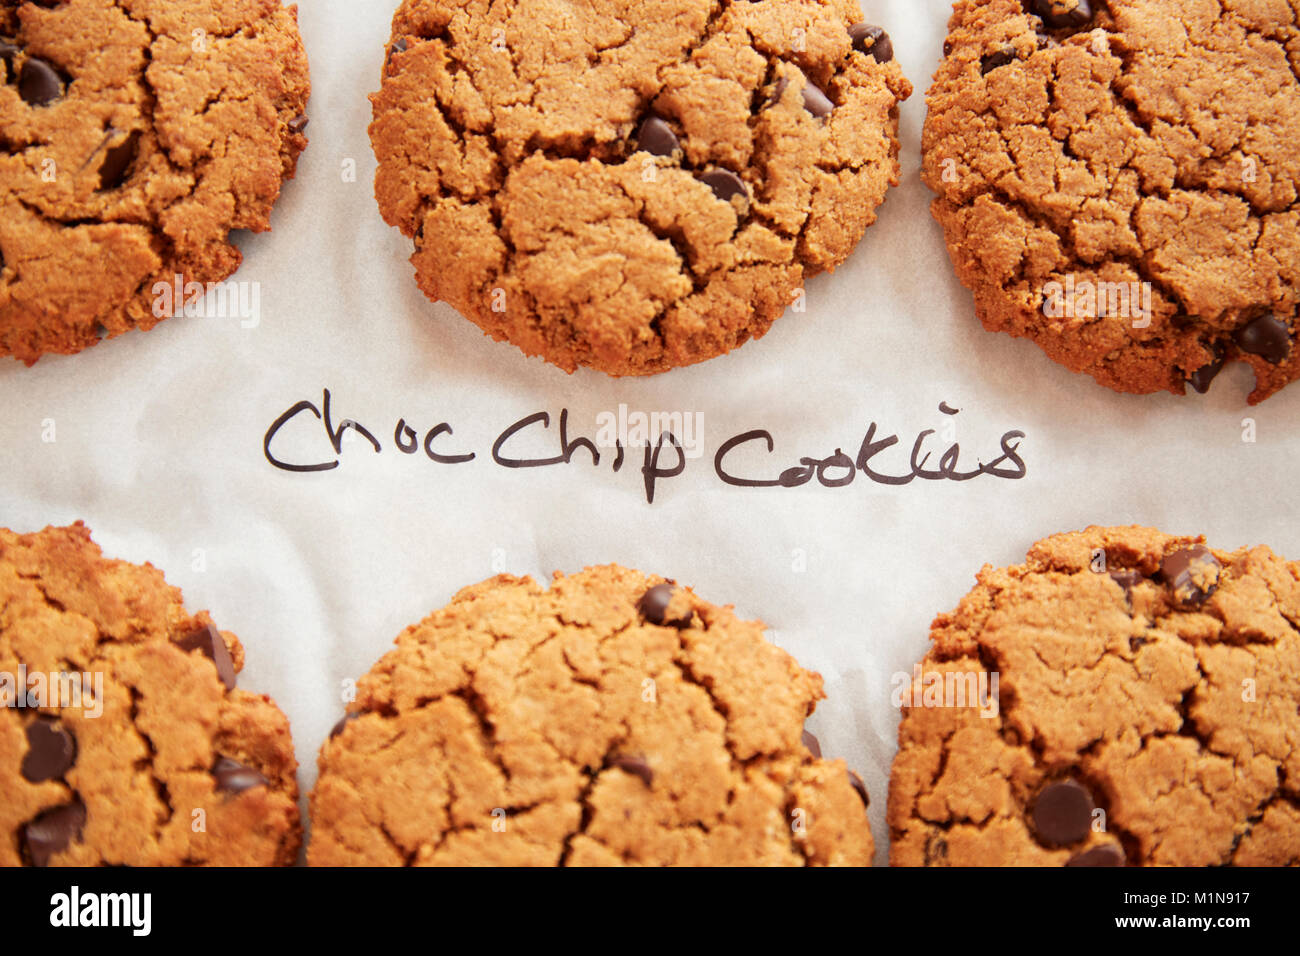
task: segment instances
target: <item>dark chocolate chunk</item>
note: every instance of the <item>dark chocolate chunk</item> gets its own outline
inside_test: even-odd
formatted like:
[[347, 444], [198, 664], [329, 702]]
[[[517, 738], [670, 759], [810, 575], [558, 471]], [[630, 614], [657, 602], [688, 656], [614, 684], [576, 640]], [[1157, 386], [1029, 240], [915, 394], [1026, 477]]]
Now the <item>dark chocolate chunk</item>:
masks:
[[638, 611], [649, 623], [681, 629], [689, 627], [691, 623], [691, 614], [681, 618], [669, 619], [667, 615], [675, 590], [673, 586], [665, 583], [656, 585], [647, 590], [638, 603]]
[[179, 639], [176, 643], [182, 650], [189, 651], [198, 650], [214, 662], [219, 677], [228, 690], [233, 690], [236, 685], [236, 674], [229, 650], [215, 626], [208, 624]]
[[1119, 867], [1125, 865], [1125, 856], [1117, 846], [1107, 844], [1090, 849], [1071, 858], [1064, 866], [1071, 867]]
[[819, 119], [830, 115], [834, 108], [834, 104], [824, 92], [810, 81], [805, 83], [803, 91], [803, 103], [808, 112]]
[[1222, 349], [1218, 345], [1211, 347], [1211, 351], [1214, 356], [1210, 362], [1195, 371], [1188, 376], [1186, 382], [1197, 392], [1203, 394], [1208, 391], [1210, 385], [1224, 367], [1225, 355]]
[[[119, 142], [107, 148], [99, 168], [100, 190], [115, 189], [123, 183], [130, 169], [138, 156], [140, 137], [138, 130], [125, 135]], [[110, 130], [110, 136], [117, 132]]]
[[1236, 331], [1233, 337], [1235, 343], [1241, 351], [1261, 357], [1270, 363], [1276, 365], [1286, 360], [1291, 352], [1292, 340], [1290, 331], [1286, 323], [1272, 315], [1262, 315]]
[[702, 182], [710, 187], [718, 199], [727, 202], [738, 196], [748, 200], [749, 196], [748, 190], [744, 182], [734, 173], [726, 169], [716, 169], [699, 177]]
[[871, 25], [864, 22], [853, 25], [848, 29], [852, 42], [853, 48], [860, 52], [873, 56], [879, 63], [886, 63], [893, 59], [894, 53], [890, 36], [880, 27]]
[[289, 121], [287, 125], [289, 132], [295, 135], [303, 133], [309, 124], [310, 120], [305, 114], [299, 114]]
[[87, 816], [86, 808], [79, 798], [74, 798], [74, 802], [56, 807], [45, 811], [23, 827], [22, 835], [23, 845], [33, 866], [46, 867], [55, 854], [66, 849], [75, 841], [79, 841]]
[[1027, 0], [1027, 8], [1029, 12], [1039, 15], [1048, 27], [1054, 29], [1062, 29], [1084, 26], [1093, 20], [1093, 12], [1090, 0]]
[[611, 759], [610, 766], [634, 775], [640, 778], [645, 786], [649, 787], [653, 785], [654, 773], [650, 766], [644, 757], [629, 755], [617, 755]]
[[1133, 569], [1115, 569], [1108, 572], [1110, 577], [1127, 592], [1144, 579], [1144, 575], [1139, 570]]
[[55, 719], [41, 716], [26, 727], [28, 749], [21, 764], [21, 773], [26, 780], [33, 783], [59, 779], [75, 764], [76, 746], [74, 735]]
[[1175, 550], [1164, 556], [1159, 575], [1173, 591], [1178, 604], [1193, 606], [1200, 605], [1216, 590], [1221, 565], [1206, 546], [1197, 544]]
[[219, 757], [213, 766], [212, 773], [219, 791], [233, 795], [256, 787], [268, 785], [268, 781], [261, 773], [230, 758]]
[[398, 37], [389, 47], [385, 59], [385, 71], [391, 66], [393, 56], [398, 53], [402, 53], [408, 51], [408, 41], [406, 37]]
[[861, 776], [854, 771], [847, 771], [850, 783], [854, 790], [857, 792], [863, 803], [864, 807], [869, 807], [870, 803], [867, 790]]
[[1090, 830], [1095, 805], [1091, 793], [1083, 785], [1069, 778], [1050, 783], [1037, 795], [1032, 812], [1034, 828], [1044, 843], [1054, 846], [1062, 846], [1078, 842], [1086, 838]]
[[62, 80], [52, 66], [45, 61], [35, 57], [28, 57], [22, 66], [19, 77], [19, 92], [22, 99], [31, 106], [45, 107], [58, 99], [63, 93]]
[[347, 725], [353, 720], [357, 719], [360, 715], [359, 713], [349, 712], [344, 715], [333, 727], [329, 735], [330, 739], [334, 739], [343, 732]]
[[1014, 49], [1009, 45], [999, 50], [981, 57], [981, 75], [986, 75], [993, 70], [1016, 61], [1017, 57]]
[[763, 109], [768, 109], [778, 104], [789, 85], [789, 80], [783, 76], [778, 78], [774, 86], [773, 91], [768, 101], [764, 104]]
[[803, 730], [801, 739], [803, 746], [812, 753], [813, 756], [820, 759], [823, 755], [817, 737], [806, 730]]
[[652, 114], [644, 120], [637, 134], [637, 145], [639, 150], [661, 157], [672, 157], [681, 150], [680, 141], [666, 121]]

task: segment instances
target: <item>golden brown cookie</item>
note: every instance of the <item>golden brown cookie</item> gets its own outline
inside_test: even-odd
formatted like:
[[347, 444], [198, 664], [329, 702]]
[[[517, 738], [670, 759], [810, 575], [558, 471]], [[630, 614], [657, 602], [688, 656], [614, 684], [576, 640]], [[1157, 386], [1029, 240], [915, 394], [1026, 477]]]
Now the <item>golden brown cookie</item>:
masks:
[[987, 329], [1030, 338], [1054, 360], [1122, 393], [1205, 391], [1226, 362], [1240, 360], [1254, 368], [1256, 384], [1249, 401], [1257, 404], [1300, 376], [1300, 350], [1295, 347], [1300, 279], [1300, 151], [1300, 13], [1294, 0], [1176, 3], [1169, 0], [956, 0], [943, 60], [927, 97], [929, 112], [924, 134], [924, 181], [939, 194], [933, 204], [959, 277], [974, 292], [976, 311]]
[[821, 678], [763, 639], [763, 626], [698, 600], [691, 591], [613, 565], [556, 578], [548, 590], [527, 579], [501, 576], [462, 590], [450, 604], [399, 635], [395, 647], [359, 682], [356, 700], [322, 749], [311, 804], [312, 833], [307, 856], [311, 865], [868, 865], [874, 852], [860, 785], [839, 761], [821, 761], [815, 740], [801, 740], [803, 722], [823, 696]]
[[[891, 779], [888, 810], [892, 864], [945, 866], [1296, 865], [1300, 860], [1300, 566], [1261, 547], [1228, 552], [1210, 550], [1197, 538], [1169, 536], [1146, 528], [1095, 528], [1045, 539], [1031, 548], [1026, 565], [980, 571], [978, 585], [953, 611], [934, 620], [931, 649], [908, 685]], [[972, 707], [971, 690], [983, 674], [998, 677], [989, 698]]]
[[309, 94], [307, 62], [297, 28], [296, 9], [274, 0], [13, 0], [0, 4], [0, 352], [32, 364], [44, 353], [73, 353], [134, 328], [147, 329], [175, 314], [196, 312], [209, 285], [229, 278], [242, 260], [230, 237], [232, 230], [267, 231], [271, 208], [306, 144], [304, 112]]
[[301, 840], [295, 761], [287, 720], [270, 698], [234, 688], [244, 651], [233, 635], [218, 632], [205, 612], [192, 616], [156, 569], [104, 558], [83, 524], [23, 536], [0, 528], [0, 772], [5, 798], [0, 804], [0, 865], [70, 866], [287, 865], [295, 861]]
[[807, 278], [845, 262], [898, 175], [897, 107], [910, 93], [884, 31], [863, 22], [856, 0], [622, 0], [557, 4], [455, 0], [404, 0], [397, 12], [370, 135], [379, 163], [375, 192], [384, 219], [414, 240], [416, 281], [430, 299], [446, 301], [489, 334], [567, 370], [586, 365], [616, 376], [650, 374], [716, 357], [762, 335], [799, 294]]

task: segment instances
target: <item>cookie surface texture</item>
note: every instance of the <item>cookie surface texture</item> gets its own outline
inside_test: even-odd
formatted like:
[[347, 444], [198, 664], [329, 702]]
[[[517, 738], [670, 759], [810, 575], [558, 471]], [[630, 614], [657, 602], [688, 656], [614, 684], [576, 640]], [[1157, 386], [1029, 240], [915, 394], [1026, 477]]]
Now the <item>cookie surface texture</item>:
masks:
[[801, 726], [822, 694], [822, 680], [764, 639], [762, 625], [701, 601], [691, 591], [611, 565], [556, 579], [548, 590], [525, 578], [502, 576], [465, 589], [446, 607], [399, 635], [395, 648], [358, 682], [357, 699], [320, 752], [318, 782], [311, 796], [310, 865], [870, 865], [873, 847], [864, 804], [842, 762], [817, 759], [803, 743]]
[[30, 364], [46, 353], [72, 354], [133, 329], [148, 329], [173, 315], [202, 314], [202, 292], [233, 275], [242, 256], [230, 239], [231, 230], [267, 231], [271, 209], [306, 143], [304, 114], [309, 94], [307, 62], [296, 24], [296, 9], [272, 0], [55, 0], [14, 3], [0, 3], [0, 352]]
[[370, 133], [379, 164], [375, 191], [384, 219], [413, 241], [416, 280], [428, 298], [447, 302], [489, 335], [571, 372], [583, 365], [617, 376], [652, 374], [713, 358], [760, 336], [799, 296], [807, 278], [845, 262], [898, 176], [897, 106], [910, 93], [885, 32], [865, 22], [855, 0], [584, 0], [574, 3], [405, 0], [398, 10]]
[[[1261, 546], [1229, 552], [1212, 550], [1200, 540], [1133, 527], [1099, 528], [1047, 538], [1033, 547], [1024, 566], [981, 570], [976, 588], [932, 625], [930, 650], [912, 676], [912, 692], [904, 707], [888, 796], [892, 864], [914, 866], [1297, 865], [1300, 861], [1300, 643], [1300, 567]], [[999, 675], [991, 697], [972, 707], [970, 697], [981, 675]]]
[[986, 328], [1032, 339], [1053, 360], [1118, 392], [1205, 392], [1226, 363], [1244, 361], [1254, 371], [1253, 405], [1300, 377], [1300, 351], [1295, 344], [1300, 276], [1300, 151], [1300, 7], [1292, 0], [956, 0], [943, 60], [927, 98], [923, 173], [958, 276], [974, 294], [976, 312]]
[[191, 615], [157, 569], [104, 558], [83, 524], [20, 535], [0, 528], [0, 774], [6, 799], [0, 805], [0, 865], [69, 866], [290, 865], [296, 858], [301, 839], [294, 754], [287, 719], [269, 698], [234, 688], [244, 651], [233, 635], [218, 633], [207, 614]]

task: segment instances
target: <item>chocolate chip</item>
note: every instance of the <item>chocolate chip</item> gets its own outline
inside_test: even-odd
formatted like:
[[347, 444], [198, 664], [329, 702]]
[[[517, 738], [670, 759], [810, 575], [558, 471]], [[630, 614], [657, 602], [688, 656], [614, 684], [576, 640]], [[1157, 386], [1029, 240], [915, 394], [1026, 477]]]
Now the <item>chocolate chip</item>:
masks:
[[1116, 569], [1108, 572], [1110, 577], [1127, 592], [1132, 591], [1130, 590], [1144, 579], [1144, 575], [1139, 571], [1135, 569]]
[[1159, 575], [1171, 589], [1178, 603], [1193, 606], [1203, 603], [1217, 588], [1218, 575], [1221, 565], [1206, 546], [1198, 544], [1175, 550], [1164, 556]]
[[818, 739], [812, 734], [806, 730], [803, 730], [801, 739], [803, 746], [812, 753], [815, 758], [822, 758], [822, 753]]
[[890, 36], [880, 27], [871, 25], [864, 22], [853, 25], [849, 29], [853, 47], [860, 52], [873, 56], [879, 63], [886, 63], [893, 59], [894, 53]]
[[652, 786], [654, 778], [653, 771], [644, 757], [628, 755], [617, 755], [611, 759], [610, 766], [624, 771], [640, 778], [646, 787]]
[[265, 786], [269, 783], [261, 773], [230, 758], [220, 757], [215, 762], [212, 771], [218, 791], [234, 795], [261, 786]]
[[1186, 382], [1197, 392], [1203, 394], [1208, 391], [1210, 385], [1224, 367], [1225, 355], [1222, 349], [1214, 345], [1211, 349], [1213, 358], [1210, 362], [1195, 371], [1188, 376]]
[[408, 48], [408, 42], [406, 37], [400, 37], [390, 45], [385, 61], [385, 69], [390, 65], [394, 54], [399, 53], [406, 52]]
[[329, 734], [329, 738], [333, 739], [340, 735], [349, 723], [359, 717], [360, 713], [351, 712], [344, 715], [334, 726]]
[[289, 121], [287, 126], [290, 133], [296, 135], [303, 133], [309, 124], [310, 120], [305, 114], [299, 114]]
[[681, 629], [689, 627], [691, 623], [691, 612], [686, 616], [673, 619], [668, 618], [669, 607], [676, 590], [671, 584], [659, 584], [648, 589], [638, 602], [638, 610], [647, 621], [653, 624]]
[[736, 197], [741, 197], [748, 201], [749, 195], [745, 183], [734, 173], [726, 169], [718, 169], [700, 176], [700, 181], [710, 187], [717, 198], [725, 202], [729, 202]]
[[1237, 346], [1244, 352], [1261, 357], [1270, 363], [1276, 365], [1286, 360], [1290, 353], [1292, 345], [1291, 333], [1286, 323], [1272, 315], [1262, 315], [1236, 331], [1233, 337]]
[[1035, 830], [1044, 843], [1055, 846], [1062, 846], [1078, 842], [1088, 835], [1095, 805], [1089, 790], [1076, 781], [1067, 778], [1049, 784], [1037, 796], [1033, 810], [1033, 822]]
[[945, 39], [942, 49], [944, 57], [950, 56], [955, 47], [951, 39]]
[[803, 91], [803, 103], [808, 112], [819, 119], [830, 115], [834, 108], [834, 104], [822, 90], [809, 81], [805, 83]]
[[86, 808], [79, 798], [73, 802], [47, 810], [25, 825], [22, 832], [24, 846], [33, 867], [47, 867], [54, 854], [64, 850], [80, 838], [87, 816]]
[[777, 105], [780, 101], [789, 85], [789, 80], [783, 76], [778, 78], [774, 86], [773, 92], [770, 98], [764, 105], [763, 109], [767, 109]]
[[1119, 867], [1125, 865], [1125, 857], [1118, 847], [1109, 844], [1092, 848], [1071, 858], [1064, 866], [1070, 867]]
[[[99, 170], [100, 190], [114, 189], [121, 185], [138, 156], [140, 136], [138, 130], [128, 134], [117, 144], [107, 149]], [[118, 131], [109, 131], [111, 135]]]
[[30, 105], [42, 107], [50, 104], [62, 95], [63, 85], [58, 73], [45, 61], [35, 57], [29, 57], [22, 66], [19, 78], [19, 92], [22, 99]]
[[639, 150], [661, 157], [672, 157], [681, 151], [680, 141], [666, 121], [657, 116], [651, 115], [644, 120], [637, 134], [637, 145]]
[[209, 624], [181, 638], [176, 642], [178, 647], [187, 652], [197, 649], [214, 662], [219, 678], [229, 691], [236, 687], [236, 674], [229, 650], [215, 626]]
[[851, 786], [856, 791], [862, 800], [864, 807], [869, 807], [870, 803], [868, 793], [864, 783], [860, 775], [850, 769], [847, 772]]
[[1008, 46], [991, 54], [987, 54], [981, 58], [981, 75], [986, 75], [993, 70], [1016, 61], [1017, 57], [1013, 48]]
[[76, 756], [76, 745], [74, 736], [55, 719], [41, 716], [26, 727], [26, 736], [29, 748], [21, 764], [21, 773], [26, 780], [33, 783], [59, 779], [74, 765]]
[[1028, 0], [1028, 11], [1039, 15], [1047, 26], [1054, 29], [1059, 29], [1083, 26], [1091, 21], [1093, 16], [1090, 0]]

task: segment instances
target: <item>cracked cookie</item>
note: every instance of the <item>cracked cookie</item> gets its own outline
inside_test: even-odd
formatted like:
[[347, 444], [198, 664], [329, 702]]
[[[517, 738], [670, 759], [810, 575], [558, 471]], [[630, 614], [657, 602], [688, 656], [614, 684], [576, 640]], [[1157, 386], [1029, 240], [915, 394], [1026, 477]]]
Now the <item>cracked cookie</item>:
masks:
[[619, 0], [558, 5], [404, 0], [397, 13], [370, 134], [378, 162], [376, 196], [384, 219], [414, 241], [413, 263], [419, 288], [431, 299], [446, 301], [491, 336], [571, 372], [583, 365], [617, 376], [648, 375], [716, 357], [760, 336], [799, 297], [806, 279], [843, 263], [874, 218], [898, 172], [897, 107], [911, 92], [883, 29], [864, 22], [856, 0]]
[[977, 314], [987, 329], [1032, 339], [1050, 358], [1117, 391], [1135, 393], [1205, 391], [1227, 361], [1245, 361], [1256, 373], [1250, 403], [1259, 403], [1300, 376], [1300, 350], [1295, 347], [1300, 279], [1300, 153], [1300, 4], [1293, 0], [1173, 3], [1166, 0], [956, 0], [943, 60], [927, 97], [929, 111], [924, 133], [924, 181], [938, 194], [933, 204], [959, 277], [974, 293]]
[[288, 865], [295, 861], [301, 839], [294, 754], [287, 719], [269, 698], [234, 688], [244, 653], [234, 636], [217, 631], [207, 614], [190, 615], [180, 596], [154, 568], [104, 558], [83, 524], [23, 536], [0, 528], [0, 771], [5, 799], [0, 805], [0, 866], [50, 866]]
[[861, 786], [839, 761], [823, 761], [816, 741], [802, 734], [802, 723], [823, 696], [821, 679], [764, 639], [762, 623], [737, 620], [731, 609], [709, 605], [684, 588], [613, 565], [555, 578], [548, 590], [525, 578], [501, 576], [462, 590], [448, 606], [400, 634], [393, 649], [358, 683], [356, 700], [320, 752], [318, 782], [311, 796], [310, 865], [870, 865], [873, 847]]
[[233, 230], [267, 231], [271, 208], [306, 143], [304, 114], [309, 94], [307, 63], [297, 28], [295, 7], [283, 8], [277, 0], [50, 0], [41, 3], [0, 1], [0, 352], [31, 364], [45, 353], [72, 354], [132, 329], [149, 329], [166, 317], [198, 309], [202, 291], [234, 274], [242, 258], [229, 236]]
[[[899, 728], [899, 751], [892, 768], [888, 810], [892, 864], [953, 866], [1300, 865], [1300, 566], [1262, 547], [1226, 552], [1209, 549], [1199, 538], [1169, 536], [1148, 528], [1095, 528], [1045, 539], [1031, 548], [1026, 565], [980, 571], [976, 588], [931, 627], [932, 646], [918, 670]], [[970, 704], [972, 678], [994, 674], [995, 707]]]

